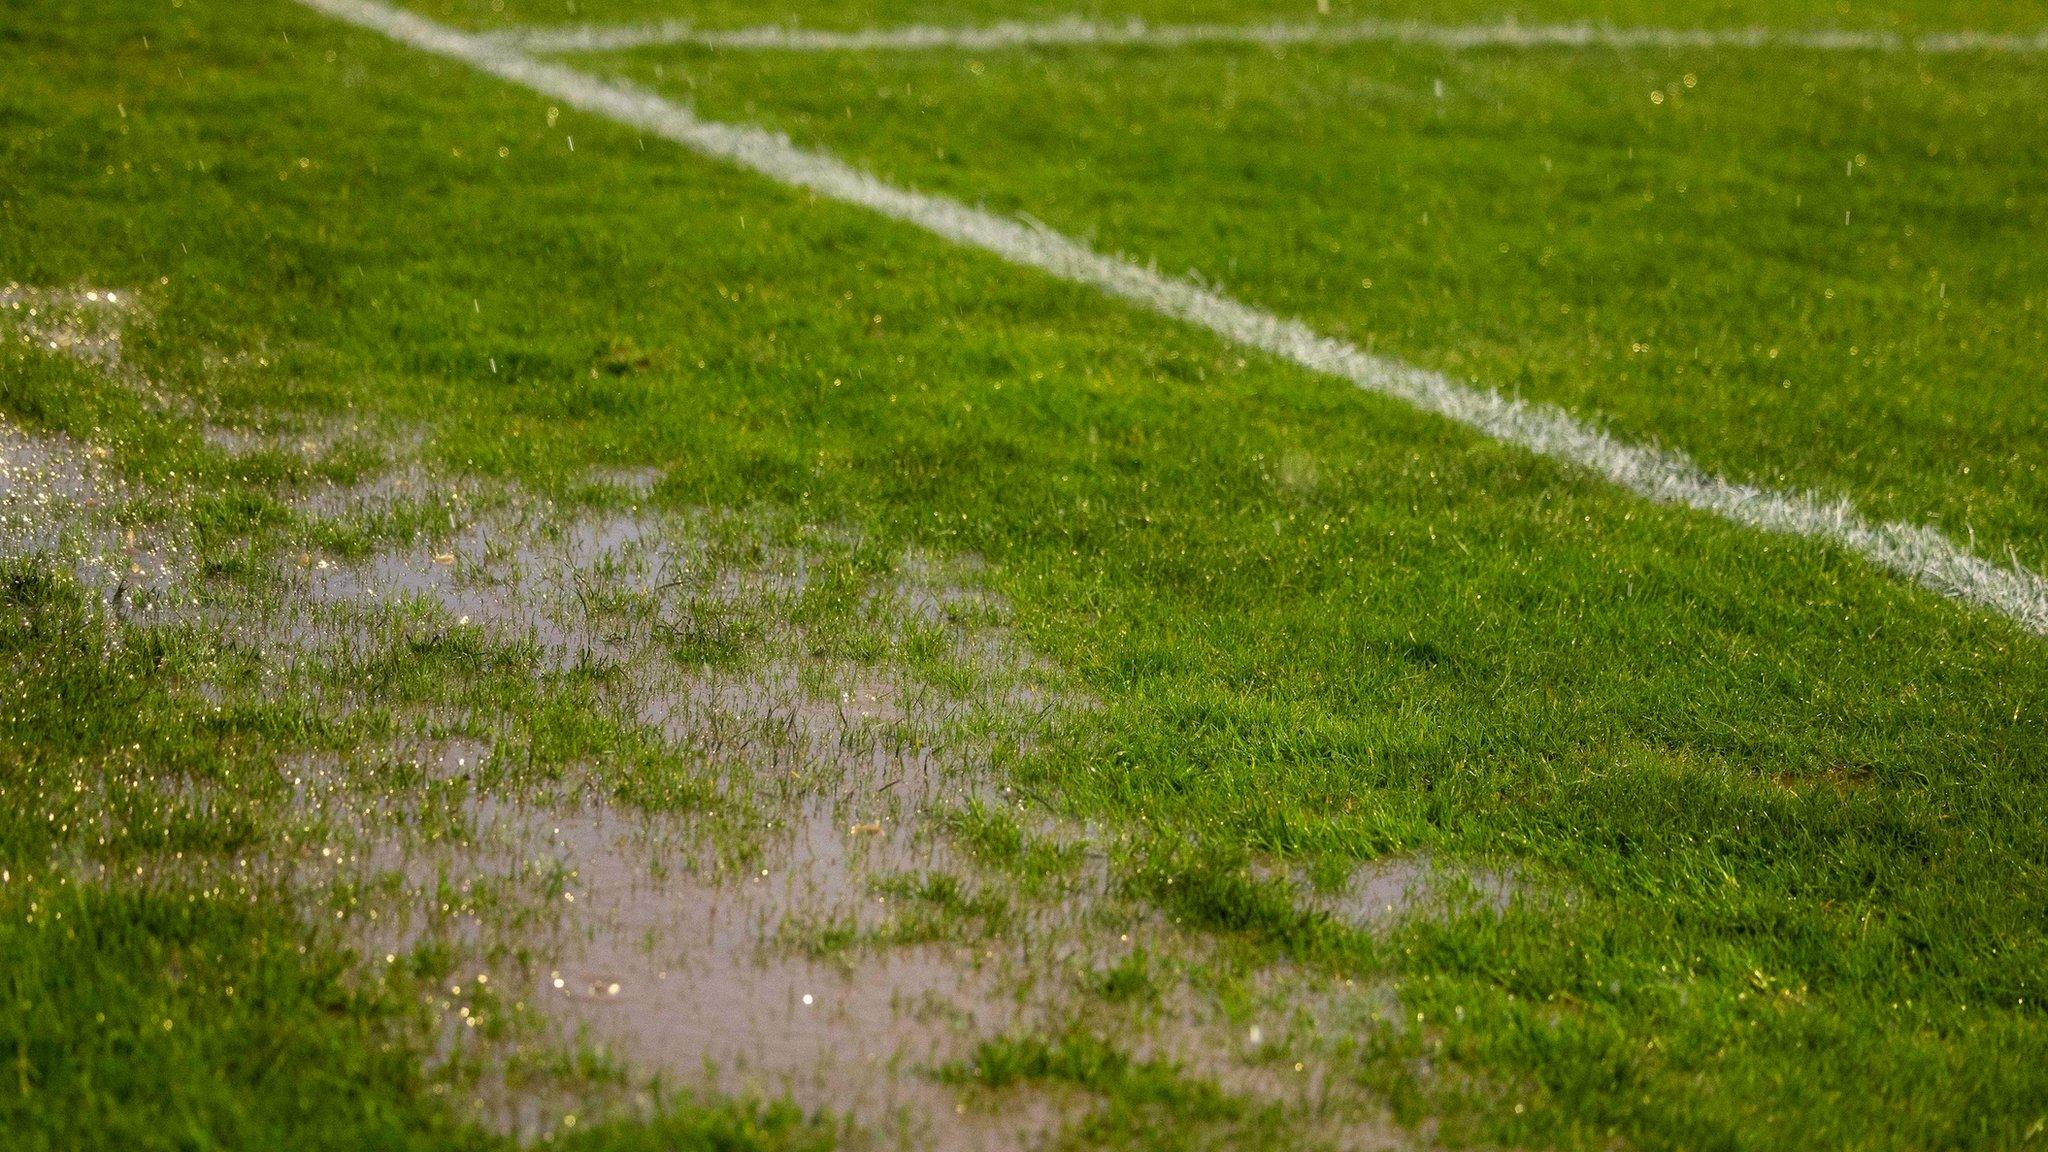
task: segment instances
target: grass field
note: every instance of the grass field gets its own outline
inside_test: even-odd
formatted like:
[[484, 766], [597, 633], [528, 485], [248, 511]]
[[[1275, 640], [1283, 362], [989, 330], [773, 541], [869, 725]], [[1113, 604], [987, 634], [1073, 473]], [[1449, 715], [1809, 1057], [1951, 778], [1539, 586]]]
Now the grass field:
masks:
[[[1600, 475], [861, 206], [774, 180], [288, 0], [24, 0], [0, 15], [0, 773], [0, 1127], [12, 1147], [1158, 1148], [1273, 1147], [2013, 1148], [2048, 1140], [2048, 643], [2022, 619], [1954, 598], [1840, 544], [1636, 496]], [[2048, 526], [2046, 52], [1309, 44], [791, 52], [664, 44], [553, 58], [725, 123], [761, 125], [889, 181], [1042, 226], [1380, 354], [1689, 456], [1707, 473], [1922, 527], [2038, 588]], [[1354, 5], [681, 4], [668, 0], [418, 0], [414, 12], [467, 30], [684, 18], [709, 28], [976, 25], [1007, 19], [1520, 21], [2035, 34], [2048, 20], [2036, 3]]]

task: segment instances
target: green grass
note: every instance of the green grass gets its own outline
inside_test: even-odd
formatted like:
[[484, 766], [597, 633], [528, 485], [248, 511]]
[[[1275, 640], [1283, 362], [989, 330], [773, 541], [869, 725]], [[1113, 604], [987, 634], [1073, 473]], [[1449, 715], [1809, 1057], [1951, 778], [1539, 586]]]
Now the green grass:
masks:
[[[156, 318], [129, 339], [132, 362], [219, 420], [346, 417], [424, 430], [432, 462], [560, 494], [589, 466], [659, 465], [664, 506], [750, 509], [862, 529], [876, 546], [983, 556], [1024, 637], [1095, 702], [1014, 768], [1019, 787], [1128, 837], [1115, 862], [1135, 893], [1244, 954], [1395, 981], [1413, 1027], [1360, 1038], [1359, 1079], [1448, 1140], [1558, 1147], [2014, 1147], [2048, 1115], [2048, 788], [2048, 648], [1830, 550], [1627, 499], [1590, 478], [857, 212], [774, 187], [513, 90], [276, 4], [115, 1], [86, 10], [35, 1], [0, 15], [0, 280], [144, 288]], [[1677, 107], [1637, 99], [1681, 61], [1200, 54], [1183, 79], [1146, 60], [1113, 91], [1105, 59], [854, 61], [696, 60], [705, 111], [791, 124], [919, 183], [1010, 204], [1171, 266], [1238, 255], [1232, 290], [1433, 362], [1597, 410], [1729, 468], [1842, 486], [1877, 511], [1965, 521], [2039, 559], [2038, 414], [2024, 375], [2040, 361], [2039, 195], [2011, 183], [2040, 160], [2033, 63], [1953, 64], [1923, 87], [1911, 61], [1717, 59]], [[207, 858], [284, 844], [276, 755], [340, 742], [292, 699], [202, 708], [205, 638], [148, 632], [103, 650], [95, 614], [46, 570], [9, 568], [0, 775], [5, 787], [0, 1125], [30, 1146], [484, 1145], [423, 1069], [416, 1001], [356, 983], [339, 944], [306, 929], [281, 895], [68, 879], [166, 850]], [[71, 364], [10, 350], [0, 404], [15, 421], [106, 445], [223, 571], [285, 538], [294, 466], [239, 467], [205, 446], [191, 423]], [[1262, 858], [1327, 868], [1402, 851], [1509, 864], [1561, 899], [1357, 940], [1234, 871]], [[629, 747], [573, 683], [524, 684], [517, 654], [443, 640], [383, 656], [392, 694], [516, 707], [543, 769], [585, 744]], [[1401, 183], [1357, 189], [1358, 232], [1327, 254], [1281, 242], [1316, 196], [1272, 181], [1344, 182], [1369, 121], [1329, 111], [1350, 75], [1403, 89], [1380, 106], [1409, 189], [1487, 227], [1369, 244]], [[1747, 347], [1766, 314], [1811, 384], [1781, 397], [1587, 365], [1582, 347], [1660, 325], [1653, 346]], [[1115, 1048], [1077, 1054], [1044, 1035], [1016, 1040], [1014, 1075], [1079, 1080], [1158, 1143], [1185, 1140], [1171, 1093], [1196, 1090]], [[1861, 134], [1878, 172], [1859, 188], [1886, 229], [1806, 270], [1791, 259], [1826, 224], [1781, 208]], [[595, 1146], [764, 1147], [824, 1138], [789, 1117], [685, 1101], [671, 1125], [611, 1127]], [[210, 780], [246, 793], [242, 807], [188, 812], [138, 798], [133, 823], [71, 820], [109, 778], [143, 798], [158, 780]], [[1702, 185], [1772, 182], [1737, 218], [1665, 195], [1617, 231], [1620, 203], [1700, 165]], [[1557, 224], [1563, 288], [1519, 260], [1483, 260], [1496, 234], [1525, 254], [1550, 205], [1583, 184], [1591, 201]], [[1917, 299], [1927, 266], [1887, 268], [1908, 219], [1938, 230], [1953, 310]], [[1409, 268], [1406, 302], [1312, 297], [1315, 278], [1374, 274], [1367, 253]], [[1091, 123], [1109, 99], [1141, 144], [1041, 147], [1032, 126]], [[1230, 65], [1260, 117], [1218, 130], [1195, 89]], [[1499, 139], [1474, 156], [1410, 98], [1435, 71], [1446, 74], [1457, 132]], [[1929, 165], [1916, 124], [1965, 111], [1970, 155]], [[1951, 410], [1964, 453], [1998, 478], [1941, 469], [1921, 430]], [[1532, 328], [1559, 291], [1601, 300], [1599, 325]], [[932, 93], [943, 118], [872, 94], [875, 69]], [[1767, 306], [1833, 276], [1854, 312]], [[1202, 191], [1120, 218], [1169, 169]], [[1469, 181], [1513, 175], [1548, 200], [1492, 202]], [[712, 630], [678, 642], [709, 661], [746, 639]], [[1029, 857], [1001, 828], [966, 829], [991, 856]], [[1838, 362], [1870, 330], [1891, 372]], [[1786, 113], [1778, 70], [1827, 94]], [[1643, 169], [1614, 171], [1611, 147], [1633, 137]], [[1563, 172], [1539, 182], [1525, 161], [1552, 148]]]
[[1935, 523], [1996, 553], [2015, 546], [2036, 569], [2048, 561], [2048, 401], [2034, 380], [2048, 353], [2048, 262], [2032, 239], [2048, 230], [2048, 199], [2032, 175], [2048, 165], [2048, 114], [2034, 97], [2043, 68], [2031, 59], [1870, 56], [1766, 51], [1443, 51], [1365, 49], [816, 54], [718, 53], [662, 48], [591, 61], [667, 91], [715, 118], [764, 122], [909, 185], [1036, 218], [1109, 250], [1180, 271], [1360, 345], [1591, 416], [1624, 437], [1679, 446], [1716, 471], [1772, 486], [1846, 494], [1881, 519]]
[[1252, 1115], [1214, 1085], [1161, 1060], [1135, 1060], [1107, 1039], [1078, 1031], [1051, 1037], [1001, 1037], [980, 1043], [969, 1061], [943, 1070], [947, 1077], [997, 1090], [1025, 1083], [1056, 1084], [1085, 1089], [1110, 1098], [1112, 1105], [1088, 1117], [1060, 1146], [1080, 1148], [1171, 1148], [1211, 1146], [1212, 1141], [1238, 1148], [1282, 1148], [1299, 1139], [1272, 1115]]
[[[176, 688], [210, 652], [193, 641], [136, 631], [116, 653], [104, 652], [101, 624], [68, 583], [15, 560], [0, 566], [0, 656], [20, 671], [0, 697], [0, 954], [0, 1049], [6, 1060], [0, 1116], [11, 1149], [367, 1148], [499, 1149], [511, 1143], [472, 1125], [448, 1100], [460, 1077], [426, 1068], [433, 1030], [419, 990], [445, 976], [426, 954], [420, 967], [386, 970], [366, 979], [346, 941], [308, 928], [289, 889], [227, 864], [280, 848], [279, 833], [292, 827], [271, 750], [293, 744], [298, 725], [289, 707], [209, 712]], [[658, 1110], [654, 1123], [589, 1130], [567, 1145], [606, 1149], [785, 1149], [823, 1146], [826, 1135], [785, 1110], [680, 1097]], [[186, 783], [185, 803], [164, 804], [165, 786]], [[218, 865], [211, 879], [183, 866]]]

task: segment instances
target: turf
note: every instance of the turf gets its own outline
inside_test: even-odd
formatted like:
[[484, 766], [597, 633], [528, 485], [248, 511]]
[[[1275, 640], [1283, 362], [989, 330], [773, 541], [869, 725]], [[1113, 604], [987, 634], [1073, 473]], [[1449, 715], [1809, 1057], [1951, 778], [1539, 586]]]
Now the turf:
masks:
[[1750, 50], [1613, 52], [1391, 50], [1375, 48], [788, 54], [641, 49], [620, 69], [718, 117], [767, 122], [899, 181], [1041, 220], [1384, 352], [1599, 418], [1624, 437], [1682, 446], [1711, 468], [1756, 483], [1845, 494], [1883, 520], [1933, 521], [1996, 552], [2015, 546], [2038, 569], [2048, 495], [2048, 406], [2033, 378], [2048, 351], [2048, 267], [2031, 238], [2048, 226], [2048, 201], [2030, 175], [2047, 163], [2048, 117], [2034, 98], [2040, 64], [1999, 58], [1926, 59]]
[[[421, 429], [438, 465], [561, 493], [589, 466], [656, 465], [665, 506], [763, 508], [987, 563], [1029, 643], [1098, 701], [1013, 773], [1054, 809], [1131, 830], [1130, 889], [1236, 948], [1394, 983], [1414, 1027], [1368, 1037], [1354, 1075], [1446, 1142], [1671, 1147], [2015, 1146], [2048, 1116], [2041, 972], [2048, 971], [2047, 651], [2033, 638], [1822, 549], [1652, 505], [1390, 404], [833, 204], [821, 204], [325, 22], [287, 4], [12, 5], [1, 19], [0, 280], [144, 288], [155, 318], [130, 338], [131, 361], [220, 423], [344, 415]], [[1093, 59], [959, 61], [690, 61], [705, 110], [787, 123], [918, 182], [1000, 200], [1164, 262], [1241, 254], [1231, 287], [1426, 359], [1460, 349], [1482, 378], [1575, 401], [1737, 470], [1780, 470], [1853, 491], [1876, 510], [1938, 513], [2025, 548], [2039, 529], [2035, 445], [2025, 375], [2039, 354], [2039, 259], [2013, 241], [2040, 203], [1997, 198], [2039, 153], [2024, 63], [1969, 66], [1928, 87], [1895, 60], [1702, 65], [1703, 90], [1654, 109], [1611, 63], [1349, 53], [1203, 56], [1188, 80], [1144, 61], [1119, 94]], [[428, 1067], [416, 989], [363, 984], [343, 943], [306, 927], [284, 895], [123, 877], [167, 850], [209, 859], [288, 845], [275, 756], [333, 740], [290, 697], [209, 713], [195, 668], [220, 657], [206, 638], [141, 631], [108, 649], [97, 608], [32, 559], [7, 569], [1, 909], [7, 936], [0, 1123], [30, 1146], [488, 1145]], [[1345, 135], [1277, 111], [1300, 84], [1309, 109], [1361, 74], [1403, 89], [1382, 106], [1412, 186], [1482, 217], [1457, 166], [1522, 172], [1554, 133], [1588, 133], [1546, 195], [1593, 189], [1555, 257], [1581, 269], [1562, 290], [1470, 235], [1414, 234], [1380, 257], [1452, 282], [1385, 305], [1312, 293], [1316, 276], [1350, 284], [1362, 239], [1325, 254], [1278, 242], [1303, 200], [1264, 189], [1281, 172], [1341, 183]], [[1809, 130], [1831, 147], [1902, 114], [1939, 118], [1950, 94], [1993, 129], [1932, 167], [1902, 167], [1857, 192], [1901, 231], [1831, 252], [1858, 310], [1773, 311], [1809, 387], [1770, 397], [1655, 371], [1585, 373], [1582, 346], [1660, 324], [1653, 345], [1747, 346], [1762, 309], [1735, 286], [1796, 294], [1821, 281], [1789, 260], [1826, 224], [1781, 209], [1803, 180]], [[281, 498], [307, 477], [228, 461], [182, 416], [67, 361], [10, 346], [0, 404], [14, 421], [105, 446], [221, 568], [290, 536]], [[1562, 899], [1359, 939], [1305, 913], [1242, 869], [1255, 859], [1329, 868], [1412, 851], [1514, 865]], [[992, 1040], [982, 1079], [1076, 1081], [1112, 1100], [1101, 1138], [1170, 1147], [1237, 1104], [1100, 1039], [1059, 1034]], [[1703, 183], [1776, 180], [1755, 239], [1642, 246], [1696, 228], [1702, 200], [1659, 200], [1618, 233], [1602, 214], [1697, 162]], [[602, 1147], [825, 1141], [790, 1115], [685, 1100], [664, 1119], [589, 1134]], [[1233, 66], [1262, 114], [1270, 166], [1247, 171], [1217, 153], [1254, 147], [1185, 93]], [[1944, 273], [1973, 290], [1946, 316], [1918, 296], [1926, 268], [1888, 269], [1907, 219], [1945, 229]], [[1434, 71], [1501, 95], [1456, 103], [1459, 131], [1501, 137], [1497, 153], [1461, 161], [1413, 87]], [[1179, 160], [1120, 141], [1045, 147], [1032, 126], [1093, 123], [1109, 99], [1153, 138], [1187, 134]], [[1898, 397], [1883, 372], [1824, 367], [1865, 323], [1926, 388]], [[1912, 429], [1940, 420], [1945, 398], [1967, 452], [2000, 480], [1943, 470]], [[1504, 321], [1572, 290], [1600, 301], [1601, 326], [1537, 329]], [[179, 816], [149, 786], [196, 779], [239, 785], [246, 803]], [[1773, 113], [1770, 68], [1843, 83], [1808, 115]], [[1174, 172], [1216, 195], [1172, 196], [1141, 219], [1106, 212]], [[535, 720], [624, 751], [567, 696]], [[1954, 176], [1958, 224], [1906, 188], [1943, 171]], [[1513, 202], [1494, 225], [1522, 253], [1540, 216]], [[114, 784], [139, 797], [125, 825], [84, 804]], [[1653, 299], [1600, 282], [1615, 258], [1644, 271]], [[909, 79], [949, 115], [865, 94]], [[1638, 134], [1645, 170], [1612, 171], [1615, 135]], [[1696, 116], [1704, 160], [1651, 115]], [[1924, 139], [1893, 124], [1892, 155], [1925, 162]], [[520, 705], [516, 668], [477, 690]], [[1399, 183], [1372, 188], [1363, 208], [1392, 211]], [[1716, 263], [1712, 289], [1667, 286]]]

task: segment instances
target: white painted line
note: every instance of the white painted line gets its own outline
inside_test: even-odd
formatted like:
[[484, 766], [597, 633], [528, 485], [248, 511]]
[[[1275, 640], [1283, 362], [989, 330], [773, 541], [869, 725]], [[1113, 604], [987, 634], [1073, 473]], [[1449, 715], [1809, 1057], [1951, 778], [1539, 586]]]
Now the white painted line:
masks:
[[867, 209], [1062, 279], [1085, 285], [1240, 343], [1472, 427], [1497, 440], [1588, 469], [1647, 499], [1703, 510], [1755, 529], [1831, 542], [1950, 598], [1992, 609], [2037, 634], [2048, 635], [2048, 582], [2016, 561], [2006, 567], [1977, 556], [1931, 528], [1902, 523], [1872, 524], [1847, 501], [1752, 487], [1705, 472], [1682, 453], [1620, 441], [1553, 405], [1529, 403], [1367, 352], [1292, 321], [1092, 249], [1042, 226], [993, 215], [947, 198], [893, 186], [827, 155], [800, 148], [761, 128], [707, 121], [655, 93], [532, 58], [498, 41], [463, 32], [371, 0], [299, 0], [310, 8], [536, 91], [577, 109], [645, 131], [792, 186]]
[[704, 29], [680, 20], [632, 24], [513, 28], [482, 34], [509, 47], [540, 53], [615, 50], [651, 45], [682, 44], [729, 50], [839, 51], [986, 50], [1038, 46], [1118, 46], [1177, 47], [1201, 44], [1287, 45], [1385, 43], [1412, 44], [1455, 50], [1482, 48], [1776, 48], [1821, 51], [1952, 53], [2048, 53], [2048, 29], [2033, 35], [1971, 32], [1935, 33], [1909, 37], [1881, 30], [1637, 27], [1590, 23], [1526, 24], [1513, 21], [1457, 25], [1409, 21], [1284, 21], [1268, 23], [1149, 25], [1141, 21], [1107, 22], [1071, 16], [1043, 22], [1004, 21], [975, 27], [914, 25], [846, 31], [767, 26], [733, 29]]

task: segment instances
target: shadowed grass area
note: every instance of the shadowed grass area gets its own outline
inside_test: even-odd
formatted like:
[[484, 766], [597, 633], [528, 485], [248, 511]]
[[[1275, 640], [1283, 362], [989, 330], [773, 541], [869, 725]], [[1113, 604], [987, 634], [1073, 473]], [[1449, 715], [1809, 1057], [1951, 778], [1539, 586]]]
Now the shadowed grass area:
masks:
[[[419, 431], [436, 465], [567, 495], [590, 467], [659, 467], [662, 507], [757, 508], [861, 530], [873, 554], [979, 555], [1033, 649], [1065, 669], [1092, 700], [1011, 775], [1052, 808], [1125, 835], [1108, 865], [1160, 911], [1214, 937], [1229, 955], [1396, 982], [1405, 1028], [1361, 1035], [1355, 1078], [1449, 1139], [1534, 1146], [2012, 1146], [2041, 1118], [2048, 890], [2042, 645], [1836, 554], [1628, 500], [1581, 476], [854, 212], [766, 185], [278, 5], [136, 3], [28, 6], [0, 15], [0, 54], [17, 80], [0, 93], [0, 276], [28, 283], [138, 286], [154, 315], [128, 339], [129, 363], [188, 409], [42, 354], [10, 349], [0, 401], [12, 420], [97, 445], [153, 495], [136, 516], [196, 523], [202, 569], [254, 572], [290, 534], [282, 500], [309, 477], [282, 457], [245, 464], [208, 447], [196, 423], [342, 419]], [[274, 893], [71, 891], [103, 861], [118, 875], [146, 850], [219, 858], [285, 842], [277, 753], [338, 743], [299, 701], [240, 691], [216, 714], [196, 688], [213, 653], [173, 630], [102, 648], [104, 622], [35, 566], [10, 568], [5, 764], [8, 953], [40, 976], [0, 1012], [17, 1075], [0, 1083], [9, 1129], [62, 1145], [81, 1115], [150, 1136], [193, 1129], [222, 1144], [483, 1142], [433, 1090], [408, 1008], [362, 985]], [[1397, 851], [1512, 865], [1564, 899], [1399, 926], [1377, 938], [1334, 927], [1239, 868], [1268, 859], [1329, 872]], [[540, 775], [594, 744], [626, 761], [630, 741], [567, 680], [535, 688], [517, 651], [447, 636], [361, 665], [389, 693], [530, 714]], [[1081, 1081], [1140, 1144], [1197, 1136], [1143, 1060], [1018, 1038], [1014, 1077]], [[670, 1125], [609, 1127], [605, 1147], [821, 1140], [785, 1115], [685, 1104]], [[188, 812], [153, 801], [130, 833], [68, 818], [113, 763], [133, 790], [195, 778], [234, 786], [236, 804]], [[971, 816], [958, 837], [1048, 885], [1066, 864]], [[690, 661], [736, 659], [749, 638], [710, 619], [674, 622]], [[816, 605], [828, 656], [875, 642], [830, 586]], [[651, 768], [628, 799], [701, 799]], [[271, 989], [260, 1013], [225, 1006], [227, 986]], [[922, 901], [962, 928], [959, 889]]]

